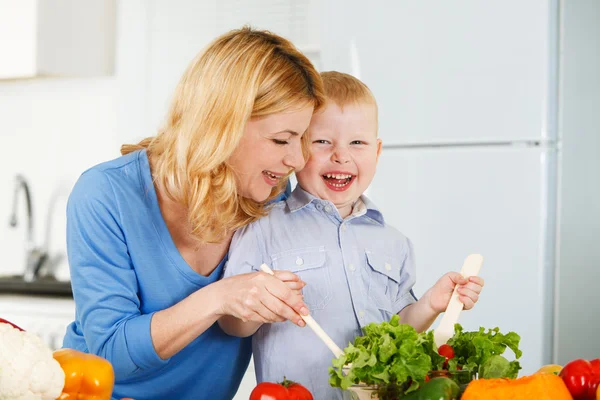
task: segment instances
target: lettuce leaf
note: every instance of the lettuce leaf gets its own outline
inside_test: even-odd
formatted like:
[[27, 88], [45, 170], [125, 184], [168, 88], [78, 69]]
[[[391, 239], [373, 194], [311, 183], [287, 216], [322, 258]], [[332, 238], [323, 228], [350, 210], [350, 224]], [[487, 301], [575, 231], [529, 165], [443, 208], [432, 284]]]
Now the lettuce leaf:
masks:
[[[435, 348], [432, 332], [424, 333], [417, 333], [414, 328], [406, 324], [401, 324], [398, 316], [394, 315], [390, 321], [378, 324], [372, 323], [364, 328], [364, 335], [356, 338], [354, 343], [344, 349], [344, 354], [333, 360], [333, 367], [329, 368], [331, 386], [346, 389], [353, 384], [364, 383], [370, 385], [383, 385], [392, 384], [402, 386], [402, 392], [407, 393], [418, 389], [425, 381], [425, 377], [432, 367], [432, 360], [430, 354], [431, 349]], [[352, 367], [345, 371], [342, 367], [351, 363]]]
[[[468, 332], [463, 332], [463, 327], [459, 324], [455, 324], [455, 335], [447, 342], [454, 349], [455, 357], [449, 361], [449, 370], [456, 369], [459, 364], [462, 368], [478, 373], [480, 378], [485, 378], [487, 374], [491, 374], [497, 377], [516, 378], [521, 367], [517, 360], [509, 362], [505, 359], [506, 363], [494, 356], [501, 356], [507, 348], [511, 349], [517, 359], [521, 358], [522, 352], [519, 348], [520, 336], [514, 332], [510, 332], [506, 334], [500, 333], [498, 327], [486, 331], [482, 326], [478, 331]], [[502, 368], [501, 376], [498, 376], [498, 369], [494, 369], [492, 374], [491, 363], [487, 360], [494, 357], [493, 363], [497, 366], [501, 363], [505, 365]]]

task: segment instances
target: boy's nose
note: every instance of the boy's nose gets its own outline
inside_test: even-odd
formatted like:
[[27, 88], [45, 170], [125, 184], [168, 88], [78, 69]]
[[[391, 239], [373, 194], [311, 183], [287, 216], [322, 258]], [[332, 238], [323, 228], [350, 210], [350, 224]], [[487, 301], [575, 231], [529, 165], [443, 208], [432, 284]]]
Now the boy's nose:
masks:
[[344, 164], [350, 161], [350, 158], [348, 152], [344, 150], [338, 149], [333, 153], [332, 157], [332, 161], [336, 163], [343, 164]]

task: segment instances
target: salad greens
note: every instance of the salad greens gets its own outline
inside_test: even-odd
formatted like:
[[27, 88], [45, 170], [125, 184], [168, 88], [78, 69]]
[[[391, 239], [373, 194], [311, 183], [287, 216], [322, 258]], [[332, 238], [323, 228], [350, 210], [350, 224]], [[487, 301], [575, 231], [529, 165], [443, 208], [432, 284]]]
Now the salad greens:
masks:
[[455, 355], [453, 359], [449, 360], [449, 370], [455, 370], [459, 365], [462, 369], [466, 369], [478, 373], [479, 378], [516, 378], [521, 367], [519, 362], [515, 360], [510, 362], [502, 355], [507, 348], [511, 348], [517, 360], [521, 357], [522, 351], [518, 348], [520, 340], [520, 336], [514, 332], [510, 332], [505, 335], [499, 332], [499, 328], [489, 329], [487, 331], [481, 327], [478, 331], [470, 332], [464, 332], [460, 324], [455, 324], [455, 335], [447, 342], [454, 350]]
[[[435, 362], [445, 360], [435, 352], [435, 346], [433, 338], [433, 332], [423, 333], [417, 333], [414, 328], [409, 325], [400, 323], [398, 315], [394, 315], [390, 321], [378, 324], [372, 323], [364, 327], [364, 336], [357, 337], [354, 344], [350, 344], [339, 358], [333, 360], [333, 366], [330, 370], [330, 384], [335, 387], [339, 387], [344, 390], [352, 385], [360, 382], [370, 385], [381, 385], [388, 384], [403, 385], [402, 392], [407, 393], [415, 390], [425, 382], [425, 378], [432, 367], [432, 354]], [[349, 370], [343, 370], [344, 365], [353, 364]]]
[[439, 355], [433, 337], [433, 330], [419, 334], [409, 325], [400, 323], [399, 316], [395, 314], [390, 321], [377, 324], [372, 322], [363, 329], [364, 335], [356, 338], [354, 342], [344, 349], [344, 353], [332, 362], [333, 366], [329, 370], [330, 377], [329, 382], [331, 386], [347, 390], [351, 385], [360, 383], [377, 386], [380, 391], [392, 388], [400, 396], [415, 391], [425, 383], [426, 376], [430, 371], [444, 369], [445, 362], [448, 370], [466, 370], [479, 374], [479, 378], [516, 378], [521, 367], [518, 361], [509, 361], [502, 355], [509, 347], [518, 359], [523, 353], [518, 349], [520, 336], [512, 331], [505, 335], [499, 332], [499, 328], [485, 330], [483, 327], [473, 332], [464, 332], [461, 324], [456, 324], [454, 336], [447, 343], [454, 349], [454, 356], [451, 360]]

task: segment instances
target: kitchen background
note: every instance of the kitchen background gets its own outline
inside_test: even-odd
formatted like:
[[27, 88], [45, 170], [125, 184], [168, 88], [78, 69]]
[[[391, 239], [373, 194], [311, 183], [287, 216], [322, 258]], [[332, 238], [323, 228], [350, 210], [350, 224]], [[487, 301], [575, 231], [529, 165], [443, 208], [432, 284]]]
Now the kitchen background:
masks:
[[[69, 0], [0, 0], [0, 134], [5, 148], [0, 161], [0, 211], [6, 222], [0, 224], [0, 249], [3, 259], [0, 276], [21, 275], [25, 271], [27, 243], [26, 199], [20, 190], [15, 197], [15, 175], [20, 174], [28, 181], [32, 203], [34, 244], [49, 255], [45, 269], [68, 282], [68, 268], [65, 258], [65, 203], [71, 187], [84, 169], [118, 155], [120, 144], [135, 142], [157, 131], [180, 73], [195, 54], [217, 35], [247, 23], [272, 30], [292, 40], [322, 70], [338, 69], [360, 77], [373, 89], [380, 106], [380, 135], [385, 145], [378, 172], [369, 194], [382, 209], [390, 222], [415, 242], [419, 277], [416, 289], [418, 296], [448, 269], [459, 270], [466, 255], [479, 252], [486, 258], [482, 272], [487, 285], [478, 307], [460, 317], [467, 329], [499, 326], [502, 331], [514, 330], [522, 336], [524, 374], [533, 372], [543, 364], [600, 356], [597, 333], [600, 328], [600, 247], [593, 242], [600, 236], [600, 4], [597, 0], [492, 0], [422, 1], [262, 0], [126, 0]], [[60, 346], [65, 325], [73, 319], [74, 306], [68, 296], [32, 295], [32, 291], [65, 291], [65, 285], [19, 282], [0, 277], [0, 315], [42, 335], [53, 347]], [[255, 382], [251, 367], [236, 399], [246, 399]], [[16, 199], [17, 227], [8, 226]]]

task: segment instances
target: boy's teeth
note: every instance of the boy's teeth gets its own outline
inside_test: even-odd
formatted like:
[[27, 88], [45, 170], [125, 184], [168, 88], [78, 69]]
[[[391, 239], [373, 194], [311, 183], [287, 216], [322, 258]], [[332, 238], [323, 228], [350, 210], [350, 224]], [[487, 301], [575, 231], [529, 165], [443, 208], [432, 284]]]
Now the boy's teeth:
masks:
[[325, 175], [327, 178], [342, 179], [347, 179], [351, 178], [351, 175], [343, 174], [327, 174]]

